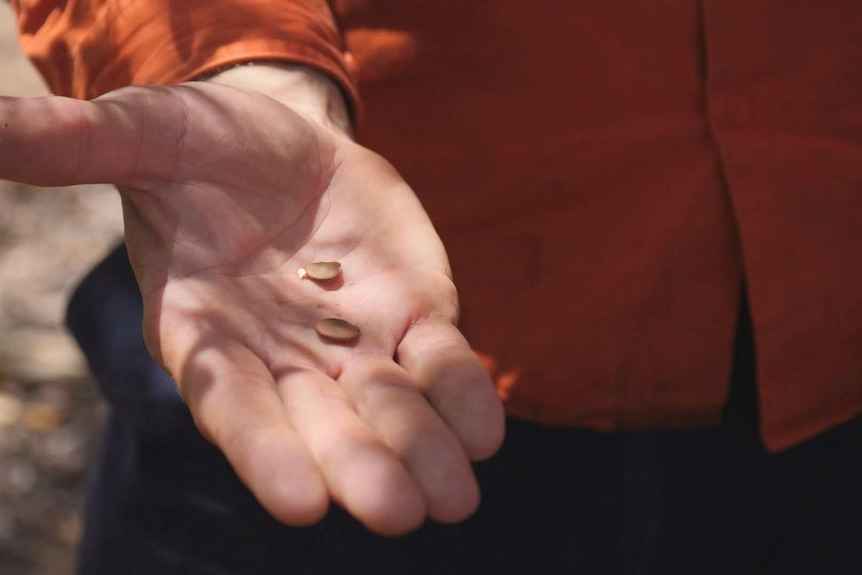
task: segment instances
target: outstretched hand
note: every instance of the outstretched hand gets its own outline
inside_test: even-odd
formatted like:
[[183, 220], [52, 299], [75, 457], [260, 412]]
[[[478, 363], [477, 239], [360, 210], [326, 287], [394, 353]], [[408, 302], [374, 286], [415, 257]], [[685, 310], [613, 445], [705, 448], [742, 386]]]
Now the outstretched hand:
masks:
[[[330, 128], [256, 91], [201, 82], [169, 87], [120, 89], [89, 103], [64, 98], [0, 99], [0, 178], [53, 186], [100, 182], [116, 183], [122, 195], [127, 246], [144, 301], [144, 336], [152, 356], [174, 378], [201, 432], [222, 450], [242, 480], [271, 514], [287, 524], [302, 525], [320, 520], [333, 499], [372, 530], [387, 535], [405, 533], [429, 517], [446, 523], [462, 520], [475, 510], [480, 495], [469, 462], [493, 455], [503, 438], [502, 408], [487, 374], [454, 324], [458, 316], [457, 298], [443, 247], [413, 192], [385, 160]], [[352, 342], [329, 341], [314, 330], [316, 320], [327, 317], [341, 318], [361, 328], [360, 336]], [[326, 283], [299, 277], [298, 270], [318, 261], [340, 261], [341, 277]]]

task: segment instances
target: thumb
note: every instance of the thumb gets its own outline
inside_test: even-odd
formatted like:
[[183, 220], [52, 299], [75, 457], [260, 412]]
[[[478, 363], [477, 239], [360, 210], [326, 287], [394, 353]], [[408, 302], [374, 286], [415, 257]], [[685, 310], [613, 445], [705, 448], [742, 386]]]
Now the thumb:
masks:
[[42, 186], [60, 186], [90, 183], [130, 184], [141, 179], [171, 172], [175, 164], [178, 150], [182, 144], [185, 124], [182, 99], [170, 90], [162, 88], [123, 88], [91, 102], [56, 96], [33, 98], [14, 98], [0, 97], [0, 178]]

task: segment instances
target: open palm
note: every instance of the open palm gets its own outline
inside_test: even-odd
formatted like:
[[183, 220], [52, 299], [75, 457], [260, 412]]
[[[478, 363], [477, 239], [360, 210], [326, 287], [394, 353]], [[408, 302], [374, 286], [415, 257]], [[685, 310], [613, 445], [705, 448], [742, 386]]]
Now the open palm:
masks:
[[[479, 500], [469, 461], [492, 455], [502, 439], [502, 409], [485, 372], [456, 328], [457, 298], [443, 247], [412, 191], [385, 160], [343, 136], [307, 120], [265, 95], [230, 87], [195, 83], [165, 88], [126, 88], [89, 103], [53, 97], [33, 100], [0, 99], [0, 177], [44, 185], [108, 182], [117, 184], [123, 197], [127, 246], [144, 301], [144, 334], [153, 357], [174, 377], [202, 433], [219, 446], [248, 487], [274, 516], [292, 525], [318, 521], [332, 498], [376, 532], [393, 535], [411, 530], [427, 518], [455, 522], [471, 514]], [[345, 319], [362, 330], [358, 338], [349, 342], [328, 341], [314, 330], [315, 321], [329, 317]], [[343, 273], [331, 283], [300, 278], [297, 271], [315, 261], [340, 261]]]

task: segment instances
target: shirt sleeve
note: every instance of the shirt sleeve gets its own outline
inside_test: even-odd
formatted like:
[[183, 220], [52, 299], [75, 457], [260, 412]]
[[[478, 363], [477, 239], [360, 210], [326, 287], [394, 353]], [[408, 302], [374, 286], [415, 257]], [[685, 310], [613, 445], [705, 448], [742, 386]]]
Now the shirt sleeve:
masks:
[[353, 72], [342, 48], [342, 41], [326, 0], [10, 0], [18, 16], [17, 23], [22, 49], [37, 67], [55, 94], [90, 99], [117, 88], [130, 85], [167, 85], [192, 79], [225, 66], [250, 61], [285, 61], [310, 66], [330, 76], [341, 86], [355, 111], [357, 104], [357, 93]]

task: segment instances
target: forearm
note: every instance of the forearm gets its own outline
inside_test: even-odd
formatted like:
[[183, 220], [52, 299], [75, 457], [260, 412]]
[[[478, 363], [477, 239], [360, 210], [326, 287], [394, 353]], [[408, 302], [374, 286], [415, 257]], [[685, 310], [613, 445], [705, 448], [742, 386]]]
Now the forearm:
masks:
[[325, 127], [350, 136], [352, 132], [350, 117], [346, 100], [341, 88], [333, 79], [317, 70], [302, 65], [274, 62], [261, 62], [235, 66], [204, 76], [200, 80], [261, 92], [280, 102], [306, 118]]

